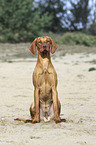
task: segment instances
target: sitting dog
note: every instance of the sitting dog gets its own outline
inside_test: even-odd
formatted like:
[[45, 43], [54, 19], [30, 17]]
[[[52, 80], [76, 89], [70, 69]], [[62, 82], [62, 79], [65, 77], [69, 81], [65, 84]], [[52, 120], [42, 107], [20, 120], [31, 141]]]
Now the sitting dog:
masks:
[[56, 123], [65, 122], [65, 119], [60, 119], [60, 116], [61, 106], [60, 102], [58, 98], [57, 87], [57, 75], [53, 65], [52, 64], [50, 54], [51, 52], [52, 54], [56, 51], [57, 47], [56, 42], [55, 44], [54, 40], [47, 36], [43, 37], [39, 37], [34, 40], [29, 49], [33, 55], [35, 55], [37, 50], [37, 63], [34, 70], [33, 75], [34, 94], [34, 102], [31, 104], [30, 109], [31, 120], [26, 120], [17, 118], [16, 120], [24, 121], [26, 122], [39, 123], [40, 121], [40, 120], [44, 119], [45, 122], [50, 121], [50, 119], [54, 119]]

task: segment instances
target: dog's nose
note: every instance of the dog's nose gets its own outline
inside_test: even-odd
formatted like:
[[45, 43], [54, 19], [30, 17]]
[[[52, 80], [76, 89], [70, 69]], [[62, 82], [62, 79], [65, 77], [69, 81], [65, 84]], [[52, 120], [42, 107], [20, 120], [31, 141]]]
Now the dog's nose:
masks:
[[46, 48], [47, 46], [45, 42], [43, 45], [43, 48]]

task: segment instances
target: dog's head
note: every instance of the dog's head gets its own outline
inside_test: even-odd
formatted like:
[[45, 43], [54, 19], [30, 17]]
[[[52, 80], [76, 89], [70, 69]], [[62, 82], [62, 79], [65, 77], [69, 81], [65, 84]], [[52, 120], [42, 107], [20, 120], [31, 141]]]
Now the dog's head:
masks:
[[42, 56], [46, 56], [48, 52], [49, 53], [51, 49], [51, 53], [54, 53], [56, 51], [57, 47], [57, 46], [54, 40], [47, 36], [43, 36], [45, 37], [39, 37], [34, 40], [29, 48], [29, 49], [32, 53], [33, 54], [35, 55], [36, 53], [36, 49], [39, 51]]

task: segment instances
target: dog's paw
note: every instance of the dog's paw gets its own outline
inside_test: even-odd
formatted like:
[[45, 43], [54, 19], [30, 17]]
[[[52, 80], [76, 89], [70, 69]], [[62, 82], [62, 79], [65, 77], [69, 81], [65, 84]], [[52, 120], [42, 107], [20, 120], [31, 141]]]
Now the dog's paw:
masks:
[[58, 119], [60, 120], [55, 120], [56, 124], [63, 122], [66, 122], [66, 119]]
[[50, 121], [50, 117], [46, 118], [44, 116], [44, 122], [49, 122]]
[[35, 124], [35, 123], [39, 123], [39, 120], [33, 119], [32, 123]]
[[59, 119], [57, 120], [55, 120], [55, 122], [56, 124], [61, 123], [61, 120]]
[[60, 118], [61, 122], [66, 122], [66, 119], [61, 119]]

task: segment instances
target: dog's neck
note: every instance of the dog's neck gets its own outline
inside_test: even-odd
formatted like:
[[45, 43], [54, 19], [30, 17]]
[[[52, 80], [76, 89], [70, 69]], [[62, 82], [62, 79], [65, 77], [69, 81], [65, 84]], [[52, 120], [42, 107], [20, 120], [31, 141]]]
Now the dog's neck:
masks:
[[48, 68], [50, 62], [51, 63], [50, 53], [47, 53], [49, 54], [45, 57], [42, 57], [42, 56], [38, 50], [38, 60], [37, 60], [40, 64], [42, 67], [44, 73], [48, 72]]

